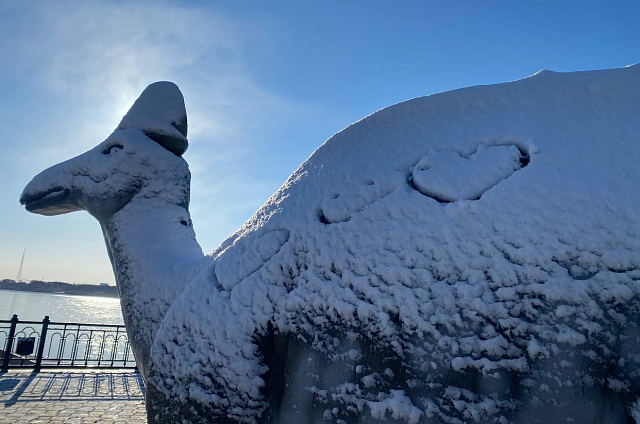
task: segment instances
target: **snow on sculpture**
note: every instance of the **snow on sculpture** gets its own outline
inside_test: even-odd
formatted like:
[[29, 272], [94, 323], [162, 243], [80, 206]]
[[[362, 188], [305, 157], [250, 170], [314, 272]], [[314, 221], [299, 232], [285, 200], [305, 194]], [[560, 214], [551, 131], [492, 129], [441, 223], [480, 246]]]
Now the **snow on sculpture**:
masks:
[[205, 256], [196, 241], [188, 210], [190, 191], [190, 173], [186, 162], [179, 155], [187, 149], [187, 117], [182, 95], [175, 84], [161, 82], [150, 85], [135, 103], [111, 136], [91, 150], [77, 157], [49, 168], [37, 176], [26, 188], [20, 199], [28, 211], [46, 215], [55, 215], [84, 209], [99, 221], [114, 271], [121, 301], [124, 319], [139, 368], [146, 379], [151, 344], [165, 313], [184, 288], [211, 259]]
[[383, 109], [337, 133], [313, 153], [253, 217], [209, 255], [204, 256], [195, 239], [188, 210], [190, 173], [182, 155], [186, 149], [186, 114], [180, 91], [167, 82], [149, 85], [110, 138], [86, 153], [42, 172], [25, 189], [20, 199], [30, 212], [52, 215], [83, 209], [99, 219], [118, 284], [125, 322], [147, 386], [148, 422], [339, 423], [380, 422], [441, 423], [628, 423], [640, 416], [640, 189], [640, 65], [621, 69], [561, 74], [545, 71], [516, 82], [463, 89], [412, 100]]

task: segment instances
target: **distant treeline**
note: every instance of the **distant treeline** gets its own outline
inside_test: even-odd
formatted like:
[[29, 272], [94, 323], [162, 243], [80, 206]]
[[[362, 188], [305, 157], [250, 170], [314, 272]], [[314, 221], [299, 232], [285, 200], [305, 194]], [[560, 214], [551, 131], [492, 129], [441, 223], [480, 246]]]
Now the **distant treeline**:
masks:
[[30, 282], [18, 282], [8, 279], [0, 280], [0, 290], [10, 290], [36, 292], [51, 293], [94, 296], [111, 297], [118, 297], [117, 289], [115, 286], [82, 284], [71, 284], [63, 282], [49, 282], [34, 280]]

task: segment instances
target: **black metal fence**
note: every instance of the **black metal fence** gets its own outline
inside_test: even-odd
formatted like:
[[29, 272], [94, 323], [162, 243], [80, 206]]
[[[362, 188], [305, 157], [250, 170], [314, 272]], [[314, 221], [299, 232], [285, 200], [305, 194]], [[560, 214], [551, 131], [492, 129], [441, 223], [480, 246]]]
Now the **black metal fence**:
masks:
[[0, 320], [0, 347], [5, 347], [0, 351], [1, 371], [5, 371], [11, 368], [32, 368], [36, 370], [43, 368], [135, 368], [136, 366], [124, 325], [114, 325], [75, 323], [52, 322], [47, 315], [43, 321], [20, 321], [16, 315], [10, 320]]

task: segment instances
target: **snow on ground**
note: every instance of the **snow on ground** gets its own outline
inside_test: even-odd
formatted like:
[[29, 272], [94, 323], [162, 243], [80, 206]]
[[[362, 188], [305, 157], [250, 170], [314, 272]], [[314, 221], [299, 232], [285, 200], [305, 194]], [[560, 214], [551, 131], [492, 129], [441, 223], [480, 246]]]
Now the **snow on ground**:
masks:
[[283, 414], [305, 407], [294, 400], [303, 393], [324, 411], [320, 421], [353, 422], [354, 418], [424, 422], [622, 422], [633, 414], [637, 420], [640, 384], [639, 276], [640, 272], [640, 65], [621, 69], [563, 74], [546, 71], [516, 82], [467, 88], [410, 100], [376, 112], [329, 138], [283, 185], [248, 222], [211, 254], [214, 263], [175, 301], [156, 337], [153, 351], [157, 390], [174, 400], [190, 400], [215, 413], [251, 423], [270, 404], [260, 391], [271, 357], [258, 347], [263, 336], [290, 334], [309, 350], [289, 351], [288, 362], [300, 359], [299, 368], [289, 369], [291, 377]]

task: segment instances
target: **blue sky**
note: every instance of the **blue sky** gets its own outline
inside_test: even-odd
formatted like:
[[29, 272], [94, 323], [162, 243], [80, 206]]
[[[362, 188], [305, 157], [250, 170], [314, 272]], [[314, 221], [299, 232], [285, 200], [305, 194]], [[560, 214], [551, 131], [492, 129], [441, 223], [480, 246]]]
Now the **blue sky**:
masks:
[[24, 2], [0, 0], [0, 114], [2, 155], [0, 161], [0, 278], [15, 278], [23, 248], [27, 249], [23, 278], [93, 283], [114, 281], [99, 226], [86, 212], [48, 218], [27, 213], [17, 202], [24, 185], [42, 169], [90, 149], [109, 135], [138, 94], [150, 83], [162, 79], [176, 82], [184, 93], [189, 115], [190, 147], [185, 156], [193, 172], [191, 212], [198, 238], [207, 253], [240, 226], [324, 140], [350, 123], [378, 109], [414, 97], [467, 86], [520, 79], [543, 69], [566, 71], [620, 67], [640, 61], [640, 3], [636, 1], [591, 2], [587, 1], [328, 1], [324, 2], [292, 1], [146, 2], [142, 1]]

